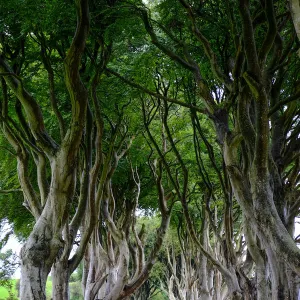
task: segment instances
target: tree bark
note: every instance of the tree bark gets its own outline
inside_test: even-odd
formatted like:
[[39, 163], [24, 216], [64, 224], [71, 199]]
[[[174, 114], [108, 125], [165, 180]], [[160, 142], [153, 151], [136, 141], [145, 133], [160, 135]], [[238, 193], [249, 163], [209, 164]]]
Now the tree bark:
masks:
[[[20, 294], [21, 299], [27, 300], [31, 300], [36, 299], [46, 300], [45, 289], [46, 291], [46, 283], [49, 271], [49, 267], [44, 265], [45, 254], [47, 253], [47, 249], [41, 250], [43, 249], [32, 249], [25, 254], [24, 246], [22, 249], [21, 259], [22, 257], [21, 271]], [[32, 259], [32, 257], [38, 258], [37, 257], [41, 256], [42, 253], [42, 261], [37, 261]]]
[[55, 255], [61, 245], [60, 241], [53, 238], [51, 228], [46, 223], [38, 222], [35, 226], [27, 241], [21, 250], [21, 275], [20, 298], [25, 300], [38, 299], [46, 299], [45, 291], [47, 278]]
[[70, 296], [69, 291], [69, 284], [70, 274], [68, 266], [68, 261], [58, 261], [53, 265], [51, 274], [52, 276], [52, 299], [55, 300], [69, 300]]
[[290, 7], [292, 18], [294, 25], [295, 30], [298, 38], [300, 41], [300, 4], [298, 0], [290, 0], [289, 3], [290, 3]]
[[[46, 134], [43, 124], [43, 120], [39, 106], [32, 96], [24, 89], [20, 81], [15, 79], [7, 78], [11, 88], [22, 103], [25, 109], [29, 121], [33, 123], [31, 127], [32, 133], [40, 147], [47, 155], [51, 168], [51, 182], [45, 205], [40, 216], [38, 213], [35, 217], [37, 221], [27, 241], [23, 247], [21, 253], [21, 299], [45, 299], [45, 287], [48, 274], [60, 248], [63, 248], [62, 232], [66, 219], [69, 201], [73, 198], [76, 178], [76, 160], [81, 139], [86, 116], [87, 96], [87, 91], [80, 80], [79, 69], [82, 54], [84, 50], [89, 26], [89, 18], [88, 1], [84, 0], [77, 0], [77, 5], [78, 21], [77, 30], [66, 58], [65, 65], [65, 78], [71, 98], [72, 110], [72, 121], [60, 148], [58, 149]], [[30, 208], [37, 208], [33, 201]], [[1, 67], [6, 67], [5, 63], [1, 60]], [[18, 151], [20, 146], [15, 146], [16, 142], [14, 145]]]

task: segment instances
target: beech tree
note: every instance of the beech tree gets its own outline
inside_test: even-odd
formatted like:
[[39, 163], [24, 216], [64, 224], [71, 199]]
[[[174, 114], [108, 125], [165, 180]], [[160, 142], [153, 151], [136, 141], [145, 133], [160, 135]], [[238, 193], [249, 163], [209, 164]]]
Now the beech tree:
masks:
[[[46, 130], [42, 111], [35, 98], [27, 91], [21, 78], [14, 72], [5, 59], [5, 53], [1, 55], [0, 70], [3, 78], [2, 83], [3, 98], [2, 107], [2, 127], [7, 139], [14, 149], [17, 155], [18, 165], [18, 174], [21, 187], [23, 191], [26, 204], [34, 216], [36, 223], [21, 252], [22, 267], [21, 294], [22, 299], [45, 299], [45, 286], [48, 275], [59, 251], [63, 244], [62, 239], [62, 232], [67, 220], [66, 216], [70, 202], [74, 194], [74, 187], [76, 175], [76, 161], [86, 118], [87, 106], [87, 91], [80, 78], [79, 71], [82, 54], [84, 50], [89, 28], [89, 11], [87, 1], [76, 1], [78, 20], [77, 29], [64, 61], [64, 70], [65, 82], [68, 89], [72, 111], [71, 119], [62, 138], [59, 146]], [[8, 112], [10, 98], [7, 90], [8, 88], [14, 93], [24, 110], [26, 121], [22, 123], [23, 128], [16, 127]], [[35, 190], [28, 176], [28, 168], [29, 152], [26, 146], [29, 145], [37, 168], [37, 176], [39, 196]], [[51, 176], [50, 183], [47, 183], [46, 166], [49, 162], [51, 169]], [[20, 122], [24, 120], [22, 112], [20, 112]], [[49, 77], [51, 85], [51, 73]], [[59, 111], [56, 117], [60, 117]], [[53, 102], [54, 108], [57, 103]]]
[[[206, 137], [205, 131], [193, 112], [188, 116], [191, 122], [186, 125], [180, 129], [185, 133], [181, 138], [173, 127], [180, 123], [177, 118], [179, 114], [187, 122], [187, 117], [182, 110], [176, 111], [172, 116], [173, 104], [168, 105], [167, 100], [170, 85], [165, 82], [173, 82], [171, 78], [166, 79], [160, 75], [158, 79], [157, 90], [158, 103], [160, 103], [160, 95], [163, 99], [161, 114], [163, 133], [167, 155], [160, 151], [150, 126], [155, 115], [160, 109], [155, 109], [156, 103], [151, 101], [150, 107], [147, 101], [143, 101], [144, 124], [150, 139], [161, 158], [167, 171], [168, 177], [174, 188], [176, 199], [181, 202], [185, 226], [182, 234], [189, 234], [189, 238], [181, 238], [180, 247], [183, 254], [181, 260], [182, 272], [186, 272], [186, 266], [192, 274], [187, 274], [181, 278], [177, 277], [174, 267], [171, 267], [171, 275], [167, 284], [170, 297], [174, 297], [171, 287], [176, 286], [178, 297], [184, 299], [200, 297], [210, 299], [214, 297], [221, 297], [225, 298], [233, 293], [241, 285], [245, 291], [244, 296], [252, 293], [243, 270], [238, 265], [245, 252], [241, 244], [242, 235], [240, 230], [234, 229], [234, 222], [240, 222], [240, 212], [234, 221], [233, 215], [234, 211], [234, 202], [226, 178], [218, 157], [218, 150], [214, 151], [210, 137]], [[172, 263], [169, 256], [166, 262], [170, 265], [176, 264], [176, 257]], [[197, 218], [193, 217], [196, 205], [198, 213]], [[208, 160], [204, 164], [203, 155], [208, 156]], [[191, 288], [195, 282], [194, 290], [189, 290], [187, 286]], [[216, 279], [212, 288], [212, 278]], [[194, 247], [200, 251], [192, 252]], [[186, 155], [183, 149], [189, 149]], [[208, 172], [209, 164], [212, 169]], [[222, 273], [223, 279], [218, 278]], [[194, 148], [193, 152], [190, 147]]]
[[[230, 187], [241, 208], [244, 221], [244, 235], [256, 268], [256, 293], [258, 299], [266, 299], [272, 294], [273, 299], [296, 298], [297, 290], [296, 278], [299, 274], [299, 250], [293, 238], [295, 219], [299, 210], [299, 160], [299, 110], [298, 75], [299, 61], [296, 53], [298, 49], [291, 13], [285, 3], [269, 1], [258, 2], [242, 0], [236, 3], [231, 1], [197, 2], [180, 0], [175, 2], [161, 1], [148, 7], [132, 0], [133, 9], [143, 22], [151, 43], [159, 49], [159, 53], [170, 59], [163, 68], [184, 68], [193, 75], [196, 88], [192, 101], [185, 101], [180, 93], [174, 98], [159, 93], [143, 81], [133, 82], [112, 70], [108, 71], [133, 87], [167, 103], [176, 103], [188, 108], [194, 116], [194, 120], [201, 122], [201, 115], [207, 115], [214, 126], [215, 135], [222, 153], [225, 169], [225, 177], [230, 179]], [[223, 274], [233, 297], [256, 297], [247, 292], [247, 277], [243, 283], [239, 280], [236, 271], [230, 273], [223, 269]], [[180, 157], [180, 151], [173, 148], [184, 175], [189, 173]], [[222, 268], [198, 243], [199, 248], [212, 263]], [[184, 191], [182, 195], [178, 195], [185, 209]], [[271, 281], [271, 292], [265, 277]], [[187, 175], [183, 182], [183, 186], [187, 187], [187, 181]], [[189, 233], [193, 236], [193, 228], [189, 225]], [[186, 219], [189, 224], [188, 210], [186, 207]], [[233, 269], [237, 268], [237, 262], [232, 262]]]
[[[117, 1], [95, 1], [77, 0], [73, 3], [53, 1], [11, 1], [0, 3], [0, 56], [2, 145], [17, 161], [18, 180], [9, 183], [7, 177], [0, 179], [3, 192], [14, 193], [17, 202], [23, 193], [25, 206], [34, 219], [34, 225], [21, 252], [22, 268], [21, 299], [45, 299], [45, 284], [51, 268], [53, 279], [53, 299], [69, 299], [69, 277], [83, 259], [84, 263], [83, 283], [85, 298], [123, 299], [134, 293], [136, 298], [146, 295], [136, 292], [147, 279], [160, 250], [169, 222], [178, 229], [178, 243], [166, 245], [159, 258], [168, 267], [163, 285], [170, 298], [237, 299], [297, 299], [299, 290], [300, 254], [294, 234], [295, 220], [299, 215], [299, 39], [298, 4], [291, 0], [288, 5], [282, 1], [263, 0], [215, 1], [164, 0], [147, 2], [137, 0]], [[160, 215], [161, 225], [152, 248], [143, 243], [143, 230], [138, 228], [137, 207], [145, 209], [150, 207]], [[153, 171], [144, 198], [142, 186], [145, 166]], [[173, 217], [181, 222], [172, 222], [171, 209], [174, 205], [177, 210]], [[118, 178], [119, 170], [129, 175]], [[141, 157], [138, 165], [132, 156]], [[144, 141], [136, 143], [136, 134]], [[8, 210], [8, 220], [14, 214]], [[158, 192], [146, 194], [151, 189]]]
[[[48, 274], [55, 262], [54, 272], [53, 299], [63, 299], [64, 285], [71, 273], [76, 267], [82, 258], [86, 244], [91, 233], [92, 219], [87, 217], [89, 223], [84, 232], [77, 252], [74, 256], [71, 265], [64, 264], [64, 257], [68, 257], [72, 248], [70, 245], [75, 238], [84, 212], [91, 210], [91, 206], [87, 206], [87, 197], [82, 190], [78, 202], [78, 208], [69, 224], [69, 214], [70, 206], [75, 196], [78, 170], [78, 155], [86, 122], [88, 95], [87, 87], [83, 83], [78, 72], [82, 66], [81, 62], [89, 30], [89, 9], [87, 1], [76, 1], [77, 19], [77, 29], [73, 28], [74, 36], [70, 44], [60, 46], [53, 36], [49, 36], [38, 21], [28, 30], [22, 33], [22, 20], [27, 25], [26, 15], [22, 15], [16, 24], [6, 23], [2, 18], [4, 25], [1, 43], [1, 55], [2, 97], [1, 119], [2, 129], [8, 141], [14, 150], [18, 164], [17, 168], [20, 187], [24, 195], [24, 204], [34, 217], [35, 225], [21, 251], [21, 299], [45, 299], [45, 286]], [[31, 50], [40, 52], [39, 58], [48, 77], [49, 95], [52, 112], [56, 118], [59, 130], [59, 136], [52, 130], [52, 137], [46, 128], [44, 115], [41, 106], [44, 94], [35, 96], [27, 90], [26, 84], [21, 76], [25, 74], [23, 70], [25, 56], [30, 55]], [[60, 61], [60, 70], [63, 74], [71, 110], [71, 116], [66, 120], [62, 113], [57, 92], [57, 79], [53, 65], [58, 66], [52, 60]], [[86, 184], [86, 173], [91, 166], [87, 166], [82, 172], [81, 187]], [[65, 9], [65, 5], [53, 4], [52, 13], [61, 9]], [[22, 35], [16, 44], [10, 34], [17, 32]], [[34, 163], [37, 176], [33, 177], [29, 170]], [[9, 12], [13, 12], [15, 2], [5, 8]], [[55, 274], [55, 271], [61, 263], [65, 267]], [[50, 9], [39, 3], [41, 10], [46, 11]], [[11, 115], [13, 104], [15, 102], [15, 115]], [[64, 253], [58, 256], [62, 248]], [[11, 19], [16, 20], [14, 14]]]
[[[2, 130], [18, 162], [17, 170], [20, 187], [15, 190], [24, 194], [24, 205], [34, 217], [35, 224], [21, 252], [22, 269], [21, 282], [21, 299], [45, 299], [45, 286], [48, 274], [52, 268], [52, 299], [69, 299], [69, 278], [84, 256], [88, 262], [85, 266], [86, 274], [91, 273], [84, 284], [86, 297], [93, 299], [95, 295], [103, 293], [107, 299], [123, 298], [133, 293], [147, 278], [154, 263], [169, 223], [170, 211], [165, 202], [163, 189], [158, 178], [159, 200], [162, 216], [162, 222], [157, 239], [149, 258], [145, 261], [143, 247], [135, 230], [135, 213], [138, 204], [126, 205], [125, 216], [118, 207], [118, 218], [125, 218], [120, 228], [113, 209], [115, 195], [112, 186], [112, 178], [120, 160], [127, 152], [136, 133], [132, 131], [128, 134], [129, 117], [123, 118], [125, 108], [130, 103], [129, 99], [119, 100], [120, 93], [110, 97], [107, 112], [103, 111], [103, 98], [109, 97], [102, 85], [103, 72], [110, 58], [112, 51], [112, 38], [106, 38], [106, 28], [114, 25], [115, 17], [109, 13], [105, 19], [105, 9], [113, 9], [114, 2], [103, 2], [105, 8], [99, 7], [99, 3], [83, 1], [76, 1], [76, 5], [56, 3], [39, 3], [40, 12], [32, 24], [28, 18], [26, 10], [21, 10], [23, 3], [2, 4], [12, 15], [10, 20], [1, 17], [3, 29], [1, 44]], [[48, 23], [48, 16], [44, 19], [46, 13], [56, 17], [60, 23], [66, 11], [70, 18], [67, 23], [58, 28]], [[24, 78], [32, 75], [31, 71], [35, 74], [33, 78], [33, 83], [46, 85], [39, 91]], [[94, 288], [94, 272], [98, 264], [107, 266], [100, 269], [99, 281]], [[132, 276], [128, 277], [129, 259], [137, 263], [136, 270], [131, 270]], [[91, 14], [96, 14], [92, 21], [97, 31], [88, 34]], [[16, 22], [14, 11], [14, 4], [21, 4], [19, 13], [20, 19]], [[134, 176], [139, 197], [140, 184], [137, 170]], [[99, 235], [107, 236], [108, 242], [107, 246], [98, 240]], [[112, 279], [101, 289], [101, 278], [107, 278]], [[131, 245], [129, 239], [130, 230], [137, 241]], [[15, 40], [15, 34], [22, 33], [20, 39]], [[113, 259], [111, 255], [116, 256], [116, 265], [112, 264]], [[109, 255], [105, 258], [102, 253], [106, 250]], [[35, 6], [30, 8], [33, 12], [37, 11]], [[77, 12], [77, 29], [75, 19]], [[118, 204], [125, 200], [119, 199]], [[129, 243], [131, 256], [129, 257]]]

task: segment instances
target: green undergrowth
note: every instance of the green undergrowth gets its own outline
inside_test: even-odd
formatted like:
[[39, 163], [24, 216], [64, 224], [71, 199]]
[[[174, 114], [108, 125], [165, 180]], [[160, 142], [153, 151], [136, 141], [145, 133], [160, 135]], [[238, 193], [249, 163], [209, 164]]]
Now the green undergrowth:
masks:
[[[19, 299], [17, 290], [16, 285], [19, 280], [17, 279], [12, 279], [11, 282], [12, 289], [9, 292], [9, 289], [3, 286], [0, 286], [0, 300], [15, 300]], [[74, 282], [70, 282], [70, 300], [83, 300], [83, 298], [81, 290], [81, 283], [78, 281]], [[50, 276], [49, 278], [46, 287], [46, 295], [47, 299], [51, 300], [52, 288], [52, 281]]]
[[0, 300], [13, 300], [18, 299], [17, 297], [16, 282], [19, 280], [17, 279], [12, 279], [11, 282], [11, 289], [8, 288], [3, 286], [0, 286]]

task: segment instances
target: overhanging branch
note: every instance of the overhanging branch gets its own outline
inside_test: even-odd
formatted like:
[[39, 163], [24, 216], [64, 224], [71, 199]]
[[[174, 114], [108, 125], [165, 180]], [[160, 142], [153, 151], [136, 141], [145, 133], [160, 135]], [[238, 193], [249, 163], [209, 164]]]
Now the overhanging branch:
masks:
[[129, 80], [122, 76], [118, 73], [108, 68], [106, 68], [106, 71], [112, 74], [127, 84], [145, 93], [155, 97], [159, 99], [161, 99], [171, 103], [177, 104], [184, 107], [191, 109], [193, 109], [198, 112], [203, 114], [207, 114], [207, 110], [199, 108], [199, 107], [180, 101], [172, 98], [166, 97], [160, 94], [154, 92], [138, 84], [131, 80]]

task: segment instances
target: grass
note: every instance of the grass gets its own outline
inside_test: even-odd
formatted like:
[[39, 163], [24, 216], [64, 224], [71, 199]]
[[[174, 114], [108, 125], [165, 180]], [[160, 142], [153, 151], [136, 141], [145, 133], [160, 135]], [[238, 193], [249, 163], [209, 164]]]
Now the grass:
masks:
[[[70, 299], [73, 300], [83, 300], [82, 292], [81, 291], [81, 285], [80, 281], [76, 281], [78, 282], [71, 282], [70, 285]], [[49, 300], [51, 299], [52, 289], [52, 283], [51, 276], [49, 276], [47, 281], [46, 288], [46, 298]], [[10, 300], [13, 298], [9, 298], [9, 291], [6, 287], [0, 286], [0, 300], [5, 300], [10, 299]], [[17, 296], [16, 283], [18, 279], [13, 279], [11, 280], [12, 286], [12, 290], [14, 298], [13, 299], [20, 299]], [[157, 299], [160, 300], [160, 298]]]
[[[0, 300], [4, 300], [8, 299], [9, 295], [9, 291], [6, 287], [0, 286]], [[50, 277], [50, 280], [48, 279], [46, 287], [46, 293], [47, 299], [51, 299], [52, 287], [52, 282]], [[12, 290], [13, 294], [17, 299], [16, 282], [19, 279], [13, 279], [11, 280], [12, 284]]]
[[[6, 300], [9, 296], [9, 289], [5, 287], [1, 286], [0, 287], [0, 300]], [[14, 296], [17, 297], [16, 284], [17, 279], [13, 279], [11, 280], [12, 286], [12, 291]]]

